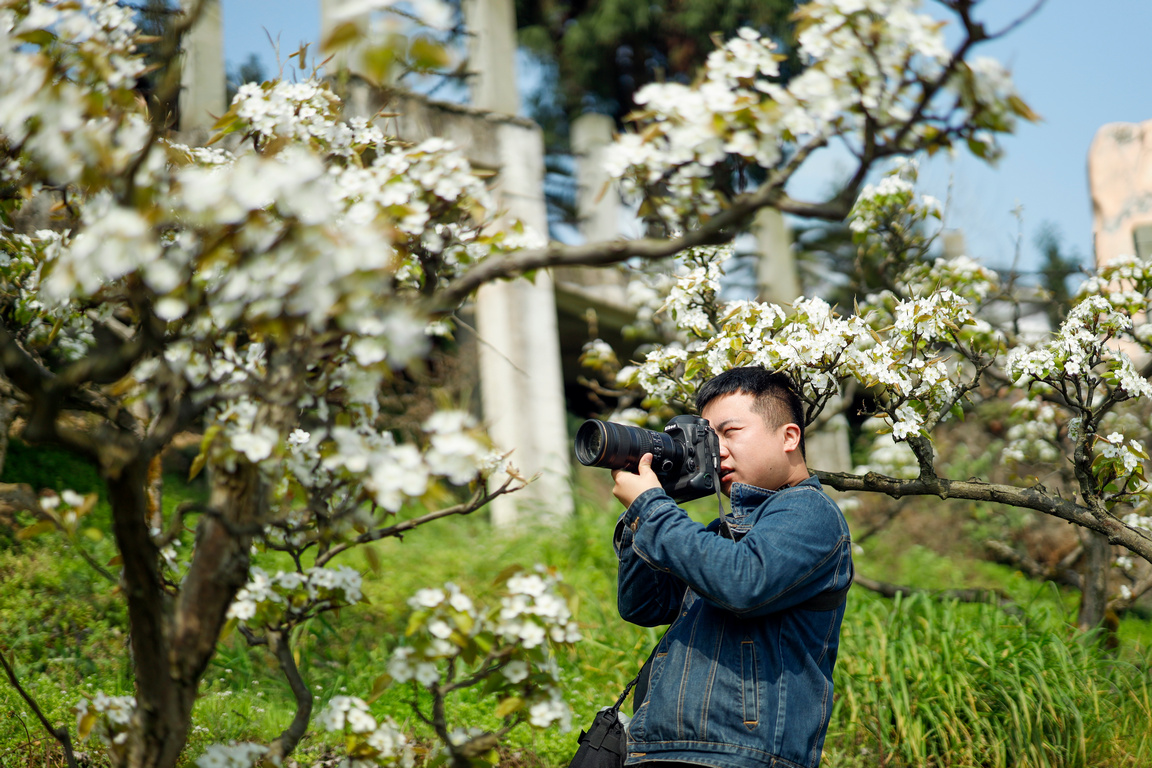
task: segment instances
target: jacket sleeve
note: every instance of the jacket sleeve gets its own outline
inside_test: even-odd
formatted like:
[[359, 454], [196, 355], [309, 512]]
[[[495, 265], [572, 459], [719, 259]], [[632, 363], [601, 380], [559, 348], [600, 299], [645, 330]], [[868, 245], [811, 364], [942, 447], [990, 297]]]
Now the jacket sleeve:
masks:
[[[614, 539], [614, 545], [619, 562], [618, 573], [618, 609], [622, 618], [632, 623], [649, 627], [670, 624], [677, 616], [686, 586], [681, 580], [666, 571], [655, 569], [637, 555], [633, 547], [634, 533], [630, 525], [625, 523], [626, 512], [617, 523]], [[644, 493], [633, 504], [639, 503], [645, 495], [664, 492], [653, 489]]]
[[636, 527], [631, 541], [634, 554], [654, 569], [667, 572], [714, 605], [741, 616], [759, 616], [793, 607], [820, 593], [845, 587], [851, 578], [851, 545], [846, 523], [837, 506], [818, 489], [802, 486], [779, 492], [750, 531], [737, 542], [724, 538], [692, 520], [664, 493], [655, 489], [640, 496], [621, 520], [626, 528]]

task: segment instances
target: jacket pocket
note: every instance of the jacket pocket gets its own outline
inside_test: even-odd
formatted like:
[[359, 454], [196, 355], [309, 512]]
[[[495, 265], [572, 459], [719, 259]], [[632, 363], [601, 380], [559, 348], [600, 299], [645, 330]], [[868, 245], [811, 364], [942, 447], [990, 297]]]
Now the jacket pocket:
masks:
[[759, 666], [757, 662], [756, 646], [752, 640], [743, 640], [740, 645], [743, 718], [744, 726], [749, 730], [755, 729], [759, 722], [759, 705], [758, 701], [759, 679]]

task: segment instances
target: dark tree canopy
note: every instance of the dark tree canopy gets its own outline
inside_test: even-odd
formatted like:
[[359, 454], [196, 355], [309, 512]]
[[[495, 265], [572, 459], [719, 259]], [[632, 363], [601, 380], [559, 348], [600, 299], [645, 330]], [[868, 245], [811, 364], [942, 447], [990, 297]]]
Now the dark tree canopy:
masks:
[[[554, 77], [555, 103], [568, 119], [588, 110], [612, 115], [619, 121], [633, 108], [632, 95], [645, 84], [665, 80], [689, 81], [715, 46], [713, 36], [730, 37], [741, 27], [750, 26], [780, 42], [782, 54], [793, 50], [791, 15], [797, 3], [792, 0], [578, 0], [516, 0], [516, 10], [521, 44], [533, 52]], [[795, 62], [782, 68], [785, 75], [795, 70]]]

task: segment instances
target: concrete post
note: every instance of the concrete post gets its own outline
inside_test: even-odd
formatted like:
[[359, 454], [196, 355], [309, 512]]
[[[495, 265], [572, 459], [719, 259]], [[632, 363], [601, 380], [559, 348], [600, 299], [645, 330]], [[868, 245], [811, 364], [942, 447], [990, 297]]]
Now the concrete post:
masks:
[[774, 208], [763, 208], [756, 215], [751, 229], [757, 239], [761, 256], [757, 277], [761, 300], [779, 304], [789, 304], [802, 293], [791, 245], [791, 240], [782, 214]]
[[517, 87], [515, 57], [516, 47], [515, 6], [513, 0], [462, 0], [465, 23], [470, 34], [469, 59], [471, 75], [472, 106], [509, 115], [518, 115], [520, 104]]
[[610, 185], [610, 178], [604, 168], [604, 149], [612, 143], [615, 124], [611, 116], [597, 113], [585, 113], [571, 122], [571, 148], [576, 157], [577, 195], [577, 212], [581, 232], [588, 242], [611, 240], [619, 236], [619, 195], [616, 189]]
[[[180, 131], [185, 132], [196, 130], [210, 131], [217, 118], [227, 110], [225, 62], [223, 46], [223, 26], [220, 0], [203, 0], [202, 10], [196, 24], [185, 36], [181, 74], [181, 88], [179, 100], [180, 120]], [[193, 5], [192, 0], [182, 0], [182, 6], [186, 9]]]
[[[587, 242], [605, 242], [621, 237], [621, 218], [622, 208], [619, 192], [604, 169], [605, 149], [612, 143], [615, 129], [614, 120], [608, 115], [588, 113], [575, 118], [571, 125], [571, 146], [575, 156], [577, 185], [576, 204], [579, 232]], [[620, 273], [614, 270], [582, 268], [557, 269], [557, 279], [568, 285], [575, 285], [592, 292], [599, 301], [627, 307], [627, 282]]]
[[[754, 219], [752, 230], [759, 243], [761, 255], [758, 272], [758, 281], [760, 288], [760, 300], [780, 304], [789, 304], [802, 294], [790, 237], [782, 214], [776, 209], [766, 208], [760, 210]], [[819, 427], [806, 435], [806, 452], [810, 468], [836, 472], [847, 472], [852, 470], [848, 422], [843, 413], [835, 412], [843, 406], [840, 397], [834, 397], [827, 405], [824, 413], [836, 413], [820, 423]]]
[[[551, 274], [541, 271], [532, 282], [523, 279], [487, 285], [477, 293], [476, 306], [483, 411], [492, 437], [498, 447], [514, 450], [512, 461], [526, 475], [539, 477], [525, 491], [498, 498], [491, 507], [495, 525], [512, 525], [520, 516], [535, 513], [538, 519], [570, 514], [573, 507], [569, 478], [570, 463], [554, 290]], [[512, 0], [466, 0], [464, 7], [468, 27], [474, 36], [471, 61], [475, 75], [473, 85], [473, 107], [514, 115], [520, 106], [516, 87], [514, 6]], [[548, 229], [543, 193], [543, 142], [540, 130], [505, 121], [497, 128], [500, 162], [496, 188], [503, 209], [546, 237]]]

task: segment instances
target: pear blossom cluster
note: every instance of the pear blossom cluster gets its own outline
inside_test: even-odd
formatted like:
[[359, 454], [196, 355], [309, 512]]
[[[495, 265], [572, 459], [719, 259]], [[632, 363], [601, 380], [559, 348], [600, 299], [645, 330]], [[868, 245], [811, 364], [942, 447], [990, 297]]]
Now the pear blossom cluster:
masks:
[[1012, 465], [1058, 462], [1061, 455], [1060, 426], [1067, 421], [1066, 414], [1061, 412], [1055, 405], [1038, 397], [1030, 397], [1019, 401], [1013, 405], [1012, 416], [1015, 422], [1008, 430], [1006, 435], [1007, 441], [1001, 454], [1005, 461]]
[[1141, 259], [1131, 255], [1121, 255], [1102, 265], [1096, 274], [1089, 277], [1080, 287], [1077, 297], [1104, 296], [1116, 310], [1127, 315], [1132, 321], [1131, 337], [1127, 340], [1145, 351], [1152, 348], [1152, 319], [1147, 310], [1149, 303], [1152, 299], [1152, 258]]
[[1126, 439], [1124, 435], [1114, 431], [1106, 436], [1098, 435], [1097, 440], [1100, 461], [1096, 464], [1097, 473], [1101, 474], [1102, 465], [1111, 469], [1111, 474], [1120, 479], [1132, 479], [1135, 475], [1135, 487], [1129, 486], [1129, 490], [1134, 491], [1144, 490], [1146, 483], [1143, 478], [1143, 464], [1150, 458], [1141, 441], [1133, 439]]
[[250, 568], [248, 582], [237, 594], [227, 613], [227, 617], [249, 625], [262, 626], [275, 626], [291, 619], [299, 619], [320, 610], [354, 604], [362, 600], [362, 578], [358, 572], [347, 566], [309, 568], [303, 572], [281, 570], [272, 576], [257, 565]]
[[[839, 136], [855, 150], [854, 137], [869, 125], [875, 145], [891, 143], [909, 151], [920, 146], [949, 146], [955, 132], [949, 108], [921, 105], [951, 60], [941, 22], [919, 11], [919, 0], [813, 0], [797, 10], [799, 55], [807, 67], [785, 85], [780, 82], [776, 44], [747, 28], [710, 55], [700, 79], [691, 86], [666, 82], [645, 86], [634, 97], [640, 108], [638, 132], [623, 135], [611, 152], [606, 166], [626, 192], [645, 194], [665, 223], [677, 229], [711, 217], [725, 206], [725, 200], [709, 180], [715, 168], [729, 159], [767, 169], [783, 168], [792, 156], [790, 149], [818, 147]], [[993, 60], [981, 59], [956, 69], [948, 84], [952, 107], [968, 117], [971, 129], [963, 136], [987, 158], [997, 155], [995, 134], [1013, 130], [1017, 117], [1035, 118], [1019, 97], [1007, 71]], [[898, 179], [882, 182], [887, 187], [899, 187]]]
[[358, 422], [356, 426], [333, 426], [326, 436], [315, 435], [316, 452], [325, 454], [320, 463], [321, 468], [330, 475], [359, 477], [377, 505], [394, 513], [409, 499], [424, 495], [433, 477], [440, 476], [459, 486], [478, 478], [491, 463], [492, 450], [480, 433], [474, 417], [464, 411], [446, 411], [435, 413], [423, 425], [429, 440], [428, 448], [423, 452], [412, 443], [398, 443], [390, 433], [374, 430], [366, 423]]
[[131, 723], [136, 707], [136, 699], [131, 696], [110, 696], [100, 691], [90, 698], [81, 698], [74, 708], [77, 715], [77, 734], [82, 738], [96, 737], [112, 754], [122, 755], [126, 747]]
[[858, 241], [878, 232], [888, 223], [895, 221], [899, 213], [912, 213], [911, 221], [918, 222], [930, 216], [940, 218], [942, 212], [939, 201], [929, 196], [919, 195], [915, 192], [915, 183], [918, 177], [918, 167], [913, 161], [897, 164], [895, 171], [887, 174], [876, 184], [867, 184], [857, 198], [849, 218], [849, 227]]
[[518, 574], [509, 579], [506, 586], [508, 594], [502, 597], [496, 632], [509, 642], [521, 642], [525, 648], [535, 648], [547, 639], [557, 643], [573, 644], [581, 639], [579, 630], [571, 615], [566, 599], [558, 593], [559, 579], [542, 568], [533, 573]]
[[278, 81], [261, 84], [249, 83], [242, 84], [232, 102], [232, 112], [255, 136], [258, 142], [263, 143], [279, 138], [303, 142], [317, 141], [332, 154], [351, 157], [356, 146], [380, 147], [386, 141], [383, 132], [363, 118], [353, 118], [346, 122], [338, 120], [339, 100], [330, 90], [313, 81], [293, 83]]
[[708, 309], [716, 305], [720, 290], [720, 280], [723, 273], [723, 264], [731, 258], [732, 252], [731, 245], [714, 248], [698, 248], [686, 253], [674, 276], [676, 280], [660, 310], [667, 313], [679, 328], [697, 336], [706, 334], [714, 328], [713, 318], [708, 316]]
[[606, 369], [617, 370], [619, 365], [615, 350], [604, 340], [598, 338], [585, 343], [582, 349], [580, 360], [582, 366], [596, 370], [602, 370]]
[[[486, 660], [481, 665], [495, 664], [508, 696], [521, 696], [526, 719], [538, 728], [558, 724], [568, 728], [570, 713], [559, 686], [559, 670], [548, 649], [549, 645], [570, 645], [580, 641], [581, 634], [573, 618], [559, 576], [539, 565], [534, 571], [521, 571], [507, 578], [498, 608], [483, 609], [451, 582], [442, 587], [421, 589], [408, 600], [413, 611], [407, 644], [395, 648], [386, 668], [394, 684], [411, 682], [428, 689], [450, 682], [461, 660], [475, 654]], [[495, 646], [489, 641], [477, 642], [486, 637], [495, 637]]]
[[872, 435], [872, 442], [869, 448], [867, 462], [853, 468], [854, 474], [864, 474], [874, 472], [901, 479], [915, 479], [919, 474], [919, 465], [913, 452], [905, 442], [897, 442], [888, 427], [882, 419], [873, 417], [865, 421], [860, 428], [864, 433]]
[[319, 716], [319, 722], [329, 732], [344, 733], [349, 753], [339, 764], [341, 768], [373, 768], [391, 766], [409, 768], [414, 765], [414, 753], [407, 737], [392, 718], [386, 716], [378, 721], [371, 713], [368, 704], [358, 697], [338, 696], [330, 700]]
[[208, 746], [205, 751], [196, 761], [197, 768], [251, 768], [259, 762], [268, 752], [268, 747], [260, 744], [248, 742], [227, 744], [216, 744]]
[[737, 365], [759, 365], [791, 375], [803, 391], [822, 403], [838, 392], [841, 379], [852, 377], [871, 387], [880, 387], [895, 438], [899, 440], [915, 435], [933, 420], [946, 418], [963, 373], [945, 357], [925, 355], [927, 350], [957, 341], [960, 329], [974, 319], [969, 301], [945, 289], [922, 298], [898, 300], [892, 308], [893, 322], [879, 332], [860, 315], [842, 319], [822, 298], [798, 299], [789, 310], [769, 303], [744, 301], [727, 304], [718, 334], [690, 342], [687, 347], [672, 345], [651, 351], [640, 366], [634, 379], [654, 398], [690, 402], [693, 383], [684, 373], [695, 364], [708, 378]]
[[1022, 345], [1009, 352], [1005, 371], [1022, 387], [1032, 381], [1051, 382], [1063, 378], [1090, 383], [1104, 379], [1112, 381], [1126, 397], [1144, 397], [1152, 394], [1152, 384], [1138, 374], [1129, 355], [1110, 342], [1131, 330], [1132, 322], [1128, 315], [1115, 309], [1106, 296], [1087, 295], [1075, 305], [1055, 336], [1032, 345]]
[[[6, 166], [5, 174], [14, 178], [32, 170], [54, 185], [84, 182], [100, 185], [99, 174], [122, 171], [141, 147], [148, 132], [148, 123], [138, 115], [114, 116], [108, 102], [131, 97], [137, 78], [143, 73], [145, 64], [136, 47], [136, 31], [132, 11], [113, 0], [83, 0], [76, 2], [37, 0], [18, 2], [0, 2], [0, 71], [6, 73], [0, 86], [0, 131], [22, 167]], [[46, 40], [33, 56], [25, 42], [29, 39]]]

